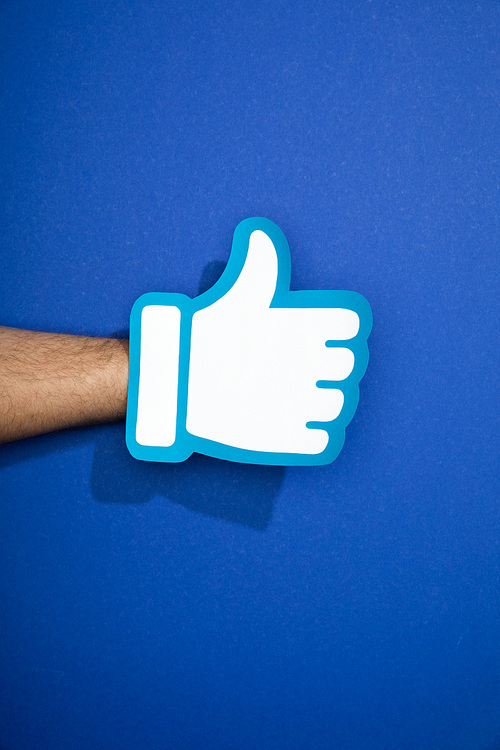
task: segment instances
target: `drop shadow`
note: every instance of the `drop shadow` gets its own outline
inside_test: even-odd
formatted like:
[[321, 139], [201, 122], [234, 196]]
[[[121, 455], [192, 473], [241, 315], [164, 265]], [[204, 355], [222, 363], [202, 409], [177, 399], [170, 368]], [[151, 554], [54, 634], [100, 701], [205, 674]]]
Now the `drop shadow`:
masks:
[[285, 473], [285, 467], [247, 465], [233, 463], [195, 454], [183, 463], [171, 464], [138, 461], [129, 454], [125, 445], [123, 425], [114, 425], [102, 431], [97, 440], [92, 470], [91, 487], [94, 497], [101, 502], [127, 504], [141, 504], [160, 496], [186, 508], [206, 515], [261, 530], [268, 526], [272, 516], [274, 501], [282, 485]]
[[[285, 474], [285, 467], [249, 465], [229, 462], [195, 454], [183, 463], [171, 464], [138, 461], [129, 454], [125, 444], [123, 425], [114, 425], [100, 431], [97, 439], [92, 471], [91, 484], [93, 495], [100, 502], [131, 504], [144, 503], [159, 495], [193, 511], [260, 530], [268, 526], [272, 516], [274, 501], [280, 490]], [[203, 271], [198, 291], [199, 295], [212, 287], [220, 277], [226, 265], [223, 261], [212, 261], [206, 265]], [[119, 337], [128, 336], [128, 332], [120, 331], [113, 335]]]
[[203, 270], [198, 291], [198, 296], [210, 289], [219, 280], [226, 265], [224, 261], [215, 260], [206, 264]]
[[56, 453], [61, 453], [84, 446], [95, 441], [96, 427], [78, 427], [32, 437], [0, 445], [0, 469], [33, 459]]

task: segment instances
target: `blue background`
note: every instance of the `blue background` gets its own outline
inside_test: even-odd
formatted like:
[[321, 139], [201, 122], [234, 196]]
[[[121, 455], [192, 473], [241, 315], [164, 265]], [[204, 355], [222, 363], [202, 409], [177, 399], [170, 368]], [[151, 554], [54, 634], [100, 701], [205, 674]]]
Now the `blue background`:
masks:
[[0, 746], [2, 750], [61, 749], [408, 749], [491, 750], [500, 746], [500, 648], [497, 373], [498, 264], [499, 6], [494, 1], [206, 2], [5, 2], [0, 8], [0, 48], [2, 61], [0, 319], [4, 325], [104, 336], [127, 330], [130, 307], [142, 292], [173, 291], [193, 296], [216, 280], [229, 254], [233, 230], [244, 217], [264, 215], [282, 227], [291, 248], [293, 289], [350, 289], [364, 294], [374, 313], [369, 366], [344, 449], [332, 465], [316, 468], [245, 467], [198, 456], [174, 467], [135, 462], [124, 449], [124, 424], [72, 431], [28, 440], [1, 448]]

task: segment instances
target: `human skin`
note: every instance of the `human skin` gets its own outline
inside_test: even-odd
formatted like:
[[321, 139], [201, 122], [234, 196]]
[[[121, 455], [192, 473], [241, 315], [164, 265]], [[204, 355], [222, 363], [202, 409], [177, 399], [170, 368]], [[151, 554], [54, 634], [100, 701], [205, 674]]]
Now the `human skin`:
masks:
[[45, 333], [5, 327], [0, 327], [0, 444], [65, 428], [117, 421], [125, 418], [128, 381], [128, 340]]

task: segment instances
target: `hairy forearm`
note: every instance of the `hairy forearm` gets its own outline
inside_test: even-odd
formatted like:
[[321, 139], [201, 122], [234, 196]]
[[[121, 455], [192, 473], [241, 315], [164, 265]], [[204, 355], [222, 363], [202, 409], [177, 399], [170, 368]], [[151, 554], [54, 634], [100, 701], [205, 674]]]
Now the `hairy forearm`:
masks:
[[0, 442], [6, 442], [68, 427], [114, 421], [125, 418], [128, 380], [128, 341], [122, 340], [35, 332], [4, 327], [0, 327]]

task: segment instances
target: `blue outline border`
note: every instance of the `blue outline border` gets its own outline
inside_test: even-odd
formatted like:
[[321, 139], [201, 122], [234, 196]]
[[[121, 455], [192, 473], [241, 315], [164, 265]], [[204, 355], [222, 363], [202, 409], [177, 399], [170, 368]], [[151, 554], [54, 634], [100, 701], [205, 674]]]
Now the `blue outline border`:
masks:
[[[266, 465], [299, 466], [323, 465], [332, 462], [339, 454], [345, 440], [345, 429], [354, 416], [359, 400], [359, 383], [368, 365], [368, 353], [367, 340], [372, 327], [372, 312], [367, 300], [359, 293], [347, 291], [290, 291], [290, 251], [284, 234], [273, 222], [265, 218], [256, 217], [247, 219], [238, 224], [234, 233], [230, 257], [222, 276], [214, 286], [193, 300], [184, 295], [175, 293], [150, 293], [142, 295], [133, 305], [130, 322], [129, 380], [126, 433], [126, 444], [133, 457], [142, 460], [173, 463], [184, 461], [194, 452], [217, 458], [236, 462]], [[344, 405], [338, 418], [330, 422], [307, 422], [307, 427], [325, 429], [329, 434], [329, 443], [321, 454], [268, 453], [235, 448], [194, 436], [186, 431], [186, 417], [191, 323], [193, 314], [217, 301], [230, 290], [239, 276], [247, 256], [250, 234], [256, 230], [262, 230], [271, 238], [277, 251], [279, 275], [271, 307], [315, 308], [320, 307], [353, 309], [358, 315], [360, 322], [358, 334], [351, 340], [326, 342], [326, 346], [341, 346], [352, 350], [355, 358], [354, 370], [345, 381], [318, 381], [318, 387], [337, 388], [344, 393]], [[176, 439], [174, 445], [168, 448], [141, 445], [135, 440], [139, 378], [141, 327], [141, 315], [144, 307], [151, 304], [174, 306], [181, 310], [181, 330], [179, 364], [179, 380]]]

